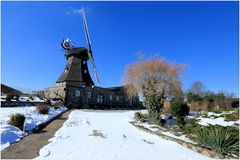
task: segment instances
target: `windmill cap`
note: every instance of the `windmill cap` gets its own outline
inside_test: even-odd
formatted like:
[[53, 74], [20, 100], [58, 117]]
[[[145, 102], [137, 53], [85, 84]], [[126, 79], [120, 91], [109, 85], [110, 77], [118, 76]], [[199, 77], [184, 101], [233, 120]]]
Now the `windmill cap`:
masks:
[[88, 50], [86, 48], [82, 47], [76, 47], [78, 48], [73, 48], [67, 52], [67, 56], [66, 54], [67, 58], [68, 58], [72, 56], [74, 56], [82, 59], [83, 60], [88, 60], [89, 59], [88, 54]]

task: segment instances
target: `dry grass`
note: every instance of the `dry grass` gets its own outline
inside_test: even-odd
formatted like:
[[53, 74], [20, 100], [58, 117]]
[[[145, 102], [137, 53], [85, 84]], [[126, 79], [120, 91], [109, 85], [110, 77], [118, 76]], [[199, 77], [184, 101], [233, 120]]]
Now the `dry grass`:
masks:
[[145, 139], [143, 139], [144, 142], [148, 144], [156, 144], [154, 142], [148, 141]]
[[107, 135], [105, 135], [99, 130], [93, 130], [93, 133], [88, 135], [91, 136], [100, 137], [106, 139]]
[[49, 106], [45, 104], [41, 104], [41, 105], [36, 106], [36, 110], [41, 114], [48, 114], [49, 108]]

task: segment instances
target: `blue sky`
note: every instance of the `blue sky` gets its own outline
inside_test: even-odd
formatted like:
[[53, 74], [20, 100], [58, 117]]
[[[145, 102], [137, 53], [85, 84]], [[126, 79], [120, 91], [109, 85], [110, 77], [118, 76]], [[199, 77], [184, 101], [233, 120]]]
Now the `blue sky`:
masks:
[[123, 72], [126, 65], [136, 60], [138, 51], [144, 53], [146, 57], [156, 56], [160, 56], [174, 62], [187, 64], [187, 67], [182, 75], [183, 86], [186, 90], [196, 80], [203, 82], [209, 90], [217, 92], [222, 90], [235, 93], [238, 96], [238, 79], [239, 75], [238, 64], [239, 57], [238, 56], [239, 45], [238, 34], [238, 2], [2, 2], [1, 37], [2, 41], [1, 56], [1, 82], [17, 88], [28, 90], [38, 90], [48, 87], [55, 86], [56, 81], [65, 67], [66, 60], [63, 54], [60, 50], [60, 44], [63, 38], [70, 38], [75, 42], [75, 46], [87, 46], [81, 16], [74, 12], [75, 9], [85, 8], [91, 40], [93, 47], [94, 56], [100, 79], [100, 86], [107, 87], [121, 85]]

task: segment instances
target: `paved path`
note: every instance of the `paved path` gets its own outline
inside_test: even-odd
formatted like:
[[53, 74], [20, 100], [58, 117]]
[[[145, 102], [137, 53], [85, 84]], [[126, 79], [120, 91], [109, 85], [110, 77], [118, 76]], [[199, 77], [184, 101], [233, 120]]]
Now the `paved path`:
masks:
[[32, 159], [38, 156], [39, 156], [39, 151], [41, 148], [49, 143], [48, 140], [53, 137], [56, 131], [61, 127], [62, 127], [63, 123], [68, 119], [68, 115], [70, 114], [72, 110], [69, 110], [58, 117], [50, 123], [44, 128], [40, 130], [25, 137], [20, 141], [11, 145], [9, 148], [7, 148], [1, 152], [1, 158], [4, 159]]

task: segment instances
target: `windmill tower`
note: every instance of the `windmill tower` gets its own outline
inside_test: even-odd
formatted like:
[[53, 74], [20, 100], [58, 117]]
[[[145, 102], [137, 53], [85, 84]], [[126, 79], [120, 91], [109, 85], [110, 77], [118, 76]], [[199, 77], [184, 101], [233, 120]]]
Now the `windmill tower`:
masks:
[[79, 47], [73, 48], [70, 40], [69, 39], [63, 40], [62, 44], [61, 44], [66, 53], [65, 55], [67, 59], [67, 64], [63, 72], [60, 76], [57, 81], [57, 86], [68, 85], [79, 87], [86, 86], [94, 86], [94, 83], [90, 75], [88, 68], [88, 62], [89, 58], [92, 63], [93, 68], [96, 79], [97, 84], [99, 83], [99, 79], [97, 73], [96, 66], [94, 62], [93, 55], [90, 38], [89, 36], [86, 18], [85, 15], [84, 10], [82, 10], [83, 22], [87, 41], [88, 45], [88, 49], [87, 49], [83, 47]]

